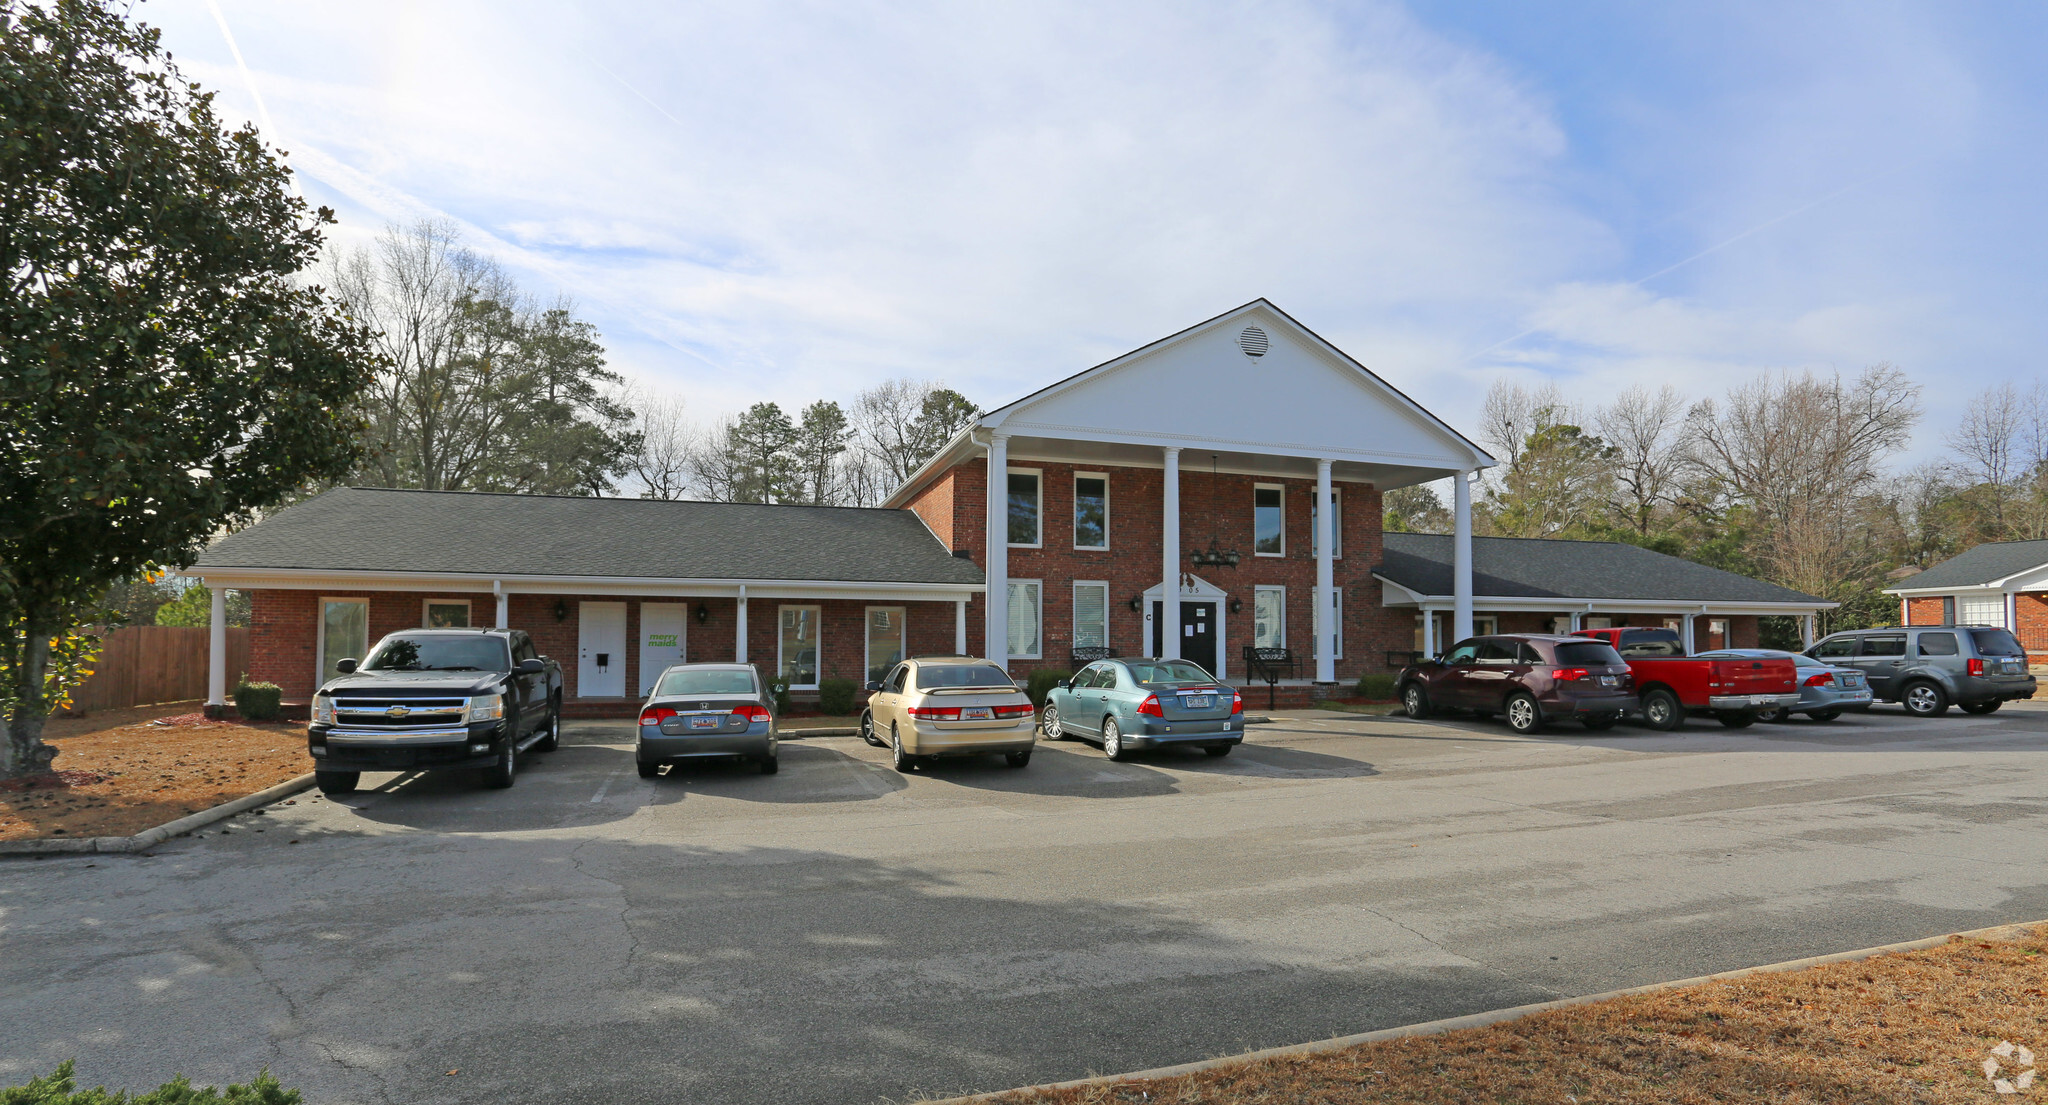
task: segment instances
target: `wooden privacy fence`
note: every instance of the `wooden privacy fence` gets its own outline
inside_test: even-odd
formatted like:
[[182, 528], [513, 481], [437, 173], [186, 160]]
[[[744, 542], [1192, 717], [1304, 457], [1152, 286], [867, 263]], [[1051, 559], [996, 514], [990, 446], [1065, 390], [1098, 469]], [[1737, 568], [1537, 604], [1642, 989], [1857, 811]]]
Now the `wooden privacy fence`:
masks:
[[[107, 635], [93, 673], [72, 697], [74, 711], [86, 711], [205, 698], [207, 693], [210, 629], [202, 627], [130, 626]], [[249, 663], [250, 631], [246, 628], [226, 629], [227, 658], [226, 679], [230, 690]]]

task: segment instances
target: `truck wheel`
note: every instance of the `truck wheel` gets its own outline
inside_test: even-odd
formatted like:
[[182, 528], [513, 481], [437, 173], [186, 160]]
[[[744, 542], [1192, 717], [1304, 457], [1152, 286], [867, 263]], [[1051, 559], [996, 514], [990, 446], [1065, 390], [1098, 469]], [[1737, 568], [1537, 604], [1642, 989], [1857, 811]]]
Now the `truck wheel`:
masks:
[[2003, 700], [1991, 700], [1986, 702], [1966, 703], [1961, 705], [1961, 709], [1966, 713], [1976, 715], [1983, 715], [1996, 712], [2002, 705]]
[[1725, 727], [1732, 729], [1748, 728], [1757, 720], [1755, 715], [1746, 712], [1736, 711], [1724, 711], [1716, 714], [1717, 720]]
[[1652, 730], [1669, 732], [1679, 729], [1685, 722], [1685, 712], [1676, 695], [1664, 688], [1655, 688], [1645, 693], [1641, 700], [1641, 707], [1645, 721]]
[[1427, 693], [1419, 683], [1411, 682], [1403, 689], [1402, 698], [1405, 714], [1409, 719], [1418, 720], [1429, 718], [1432, 711]]
[[1508, 725], [1515, 732], [1525, 734], [1537, 732], [1544, 727], [1544, 719], [1540, 708], [1534, 697], [1524, 692], [1518, 692], [1506, 698], [1503, 711]]
[[359, 781], [360, 772], [336, 771], [315, 771], [316, 784], [323, 794], [334, 795], [348, 794], [356, 791]]
[[1950, 705], [1947, 696], [1938, 684], [1922, 680], [1908, 684], [1901, 692], [1900, 701], [1908, 713], [1917, 717], [1930, 718], [1944, 714]]
[[503, 789], [512, 787], [518, 770], [516, 743], [508, 736], [502, 743], [503, 747], [497, 763], [483, 770], [484, 785], [493, 789]]
[[561, 719], [560, 699], [551, 699], [549, 711], [545, 722], [547, 735], [533, 746], [537, 752], [554, 752], [559, 746]]

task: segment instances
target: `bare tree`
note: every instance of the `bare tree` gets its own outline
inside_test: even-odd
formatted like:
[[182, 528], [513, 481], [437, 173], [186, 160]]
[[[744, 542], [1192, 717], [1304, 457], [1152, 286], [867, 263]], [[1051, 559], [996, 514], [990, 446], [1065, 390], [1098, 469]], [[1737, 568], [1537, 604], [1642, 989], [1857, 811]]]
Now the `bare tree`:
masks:
[[1620, 392], [1612, 404], [1600, 409], [1594, 419], [1600, 437], [1612, 450], [1613, 477], [1609, 502], [1609, 512], [1643, 538], [1651, 533], [1659, 510], [1676, 504], [1689, 449], [1685, 402], [1675, 387], [1667, 384], [1655, 392], [1640, 384]]
[[884, 497], [904, 482], [954, 436], [977, 417], [979, 412], [960, 394], [935, 381], [919, 381], [903, 378], [888, 380], [860, 394], [854, 402], [851, 417], [859, 463], [871, 469], [860, 478], [867, 485], [881, 488], [879, 497]]
[[629, 401], [637, 411], [638, 446], [629, 459], [630, 472], [642, 485], [641, 497], [662, 500], [679, 500], [688, 497], [690, 489], [691, 460], [698, 437], [685, 414], [685, 405], [681, 399], [664, 396], [638, 395]]
[[1526, 441], [1536, 430], [1539, 417], [1547, 417], [1549, 421], [1571, 423], [1577, 422], [1560, 389], [1553, 381], [1531, 389], [1505, 379], [1496, 379], [1489, 388], [1483, 404], [1481, 436], [1495, 456], [1503, 462], [1499, 475], [1505, 477], [1518, 468]]

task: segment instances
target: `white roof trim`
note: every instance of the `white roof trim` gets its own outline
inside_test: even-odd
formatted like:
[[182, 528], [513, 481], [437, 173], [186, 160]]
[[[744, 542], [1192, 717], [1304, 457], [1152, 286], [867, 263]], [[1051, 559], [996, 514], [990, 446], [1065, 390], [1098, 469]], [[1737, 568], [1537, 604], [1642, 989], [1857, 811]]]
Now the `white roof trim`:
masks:
[[267, 568], [191, 568], [176, 574], [212, 585], [245, 589], [317, 589], [490, 592], [497, 583], [508, 594], [592, 594], [661, 597], [737, 597], [743, 587], [748, 598], [838, 598], [907, 601], [954, 601], [985, 592], [986, 585], [855, 581], [692, 579], [657, 577], [526, 576], [489, 573], [380, 572]]
[[[1546, 612], [1589, 608], [1595, 612], [1690, 613], [1727, 614], [1791, 614], [1836, 609], [1841, 604], [1833, 602], [1728, 602], [1689, 600], [1621, 599], [1564, 596], [1552, 597], [1490, 596], [1476, 592], [1473, 598], [1475, 609]], [[1374, 577], [1388, 586], [1383, 605], [1391, 607], [1417, 606], [1450, 608], [1455, 605], [1454, 595], [1423, 595], [1375, 572]]]

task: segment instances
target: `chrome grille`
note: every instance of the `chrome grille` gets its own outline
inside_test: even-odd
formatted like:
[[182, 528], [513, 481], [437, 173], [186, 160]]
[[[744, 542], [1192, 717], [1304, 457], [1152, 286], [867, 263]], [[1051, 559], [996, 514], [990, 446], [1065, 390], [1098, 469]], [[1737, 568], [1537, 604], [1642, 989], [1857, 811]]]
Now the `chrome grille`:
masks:
[[467, 703], [465, 698], [336, 698], [334, 703], [335, 723], [357, 729], [411, 730], [462, 724]]

